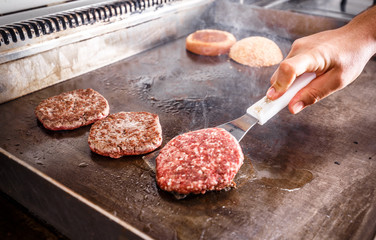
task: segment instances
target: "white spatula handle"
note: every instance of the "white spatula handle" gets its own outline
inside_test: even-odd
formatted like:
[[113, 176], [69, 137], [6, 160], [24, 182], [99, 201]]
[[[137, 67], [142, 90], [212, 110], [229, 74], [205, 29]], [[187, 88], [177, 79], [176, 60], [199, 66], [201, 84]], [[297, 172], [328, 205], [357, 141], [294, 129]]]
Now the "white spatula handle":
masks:
[[316, 73], [305, 73], [298, 77], [286, 92], [282, 96], [277, 99], [273, 101], [269, 100], [266, 96], [257, 102], [247, 109], [247, 113], [251, 115], [259, 120], [259, 124], [262, 125], [275, 115], [281, 110], [287, 106], [290, 101], [296, 94], [300, 90], [310, 83], [316, 77]]

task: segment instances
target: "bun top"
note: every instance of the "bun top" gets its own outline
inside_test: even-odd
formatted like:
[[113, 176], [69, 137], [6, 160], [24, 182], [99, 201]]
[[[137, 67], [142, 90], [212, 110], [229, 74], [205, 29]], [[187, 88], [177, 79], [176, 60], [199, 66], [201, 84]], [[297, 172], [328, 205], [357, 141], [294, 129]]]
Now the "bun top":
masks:
[[271, 66], [277, 64], [281, 62], [283, 58], [282, 52], [278, 46], [275, 42], [267, 38], [263, 37], [256, 36], [252, 37], [245, 38], [237, 42], [231, 47], [229, 55], [233, 60], [241, 64], [247, 65], [253, 67], [258, 67]]

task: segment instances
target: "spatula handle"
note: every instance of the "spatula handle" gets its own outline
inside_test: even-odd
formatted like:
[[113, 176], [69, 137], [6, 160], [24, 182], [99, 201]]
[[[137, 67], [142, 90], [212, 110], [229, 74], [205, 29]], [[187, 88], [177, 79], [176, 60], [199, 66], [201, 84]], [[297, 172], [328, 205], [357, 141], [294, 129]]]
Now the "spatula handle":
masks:
[[262, 125], [275, 115], [281, 110], [287, 106], [290, 101], [296, 94], [300, 90], [310, 83], [316, 77], [316, 73], [304, 73], [296, 79], [290, 87], [282, 96], [277, 99], [273, 101], [268, 99], [266, 96], [257, 102], [247, 109], [247, 113], [251, 115], [259, 120], [259, 124]]

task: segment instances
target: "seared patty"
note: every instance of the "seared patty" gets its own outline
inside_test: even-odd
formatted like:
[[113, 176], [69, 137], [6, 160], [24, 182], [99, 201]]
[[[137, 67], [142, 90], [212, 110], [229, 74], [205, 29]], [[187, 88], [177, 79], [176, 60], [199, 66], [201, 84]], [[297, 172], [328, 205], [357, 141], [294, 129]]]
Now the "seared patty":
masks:
[[159, 187], [164, 190], [183, 194], [196, 193], [204, 193], [209, 190], [220, 190], [234, 185], [233, 179], [240, 168], [243, 162], [244, 157], [240, 146], [236, 139], [231, 134], [225, 130], [220, 128], [209, 128], [185, 133], [174, 138], [162, 149], [156, 160], [156, 176]]
[[90, 148], [95, 153], [113, 158], [119, 158], [125, 155], [138, 155], [147, 153], [153, 151], [161, 145], [162, 141], [162, 131], [158, 115], [146, 112], [120, 112], [118, 113], [109, 115], [108, 117], [95, 123], [91, 128], [88, 140]]
[[59, 95], [51, 97], [42, 101], [35, 109], [35, 113], [38, 119], [43, 125], [46, 128], [52, 130], [68, 130], [75, 129], [82, 126], [87, 125], [104, 118], [109, 114], [109, 105], [106, 99], [99, 93], [92, 89], [79, 89], [72, 91], [63, 93]]

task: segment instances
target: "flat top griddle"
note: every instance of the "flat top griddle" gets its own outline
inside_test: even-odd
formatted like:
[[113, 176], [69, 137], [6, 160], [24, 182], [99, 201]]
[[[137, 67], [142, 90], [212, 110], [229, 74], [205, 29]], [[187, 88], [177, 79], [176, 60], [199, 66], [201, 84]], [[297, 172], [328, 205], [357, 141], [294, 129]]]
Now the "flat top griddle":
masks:
[[[34, 109], [41, 100], [71, 90], [81, 88], [93, 88], [106, 97], [110, 105], [110, 112], [129, 111], [148, 111], [159, 115], [163, 131], [164, 144], [178, 134], [197, 129], [216, 126], [242, 115], [249, 106], [264, 95], [269, 85], [269, 78], [277, 67], [253, 68], [239, 65], [225, 57], [205, 57], [192, 54], [185, 50], [185, 38], [183, 37], [113, 64], [0, 105], [0, 147], [103, 209], [155, 239], [345, 239], [349, 238], [360, 239], [373, 237], [375, 233], [376, 201], [376, 118], [376, 109], [373, 104], [376, 100], [374, 79], [376, 75], [376, 62], [372, 59], [357, 80], [348, 87], [294, 116], [285, 109], [263, 126], [254, 126], [241, 143], [246, 160], [235, 179], [238, 187], [229, 191], [209, 192], [203, 195], [192, 195], [180, 200], [157, 188], [154, 174], [139, 155], [112, 159], [95, 154], [90, 151], [87, 141], [90, 126], [71, 131], [50, 131], [43, 128], [34, 115]], [[264, 35], [276, 41], [286, 56], [292, 41], [275, 35], [252, 31], [238, 31], [237, 38], [253, 35]], [[206, 26], [231, 31], [231, 27], [213, 24]]]

